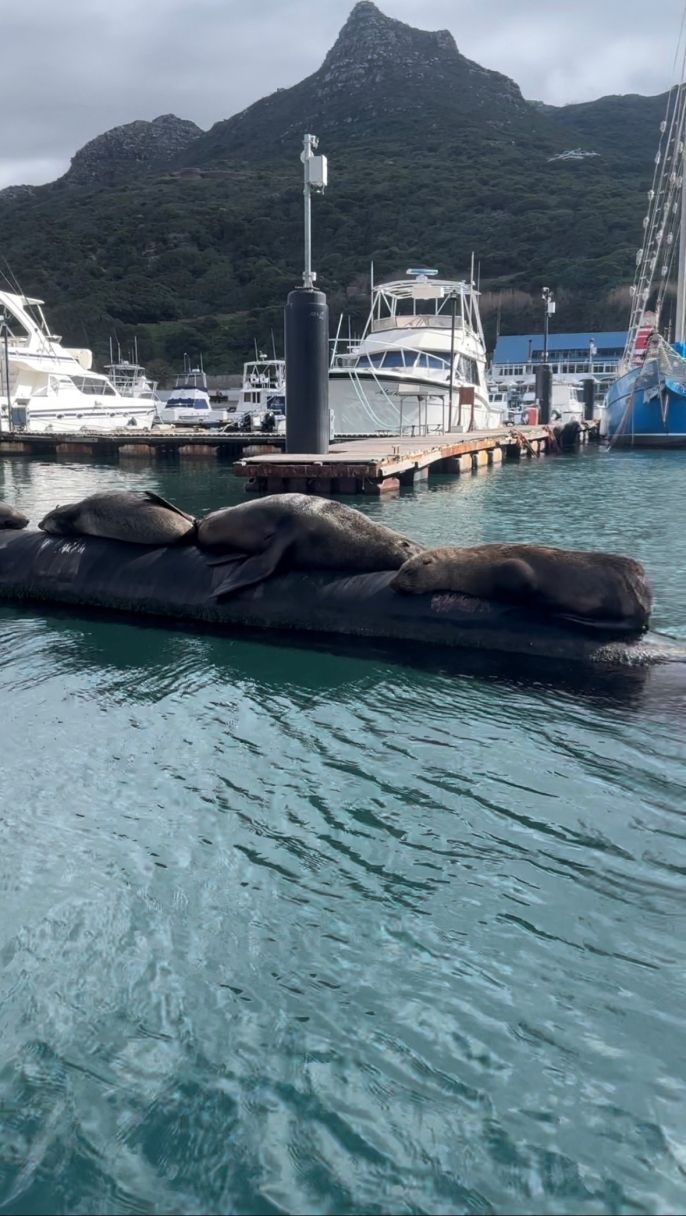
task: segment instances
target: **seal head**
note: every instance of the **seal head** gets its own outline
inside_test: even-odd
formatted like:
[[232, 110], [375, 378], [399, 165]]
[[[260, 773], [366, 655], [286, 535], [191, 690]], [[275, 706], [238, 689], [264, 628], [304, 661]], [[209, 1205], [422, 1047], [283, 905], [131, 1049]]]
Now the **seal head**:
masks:
[[0, 502], [0, 529], [23, 529], [28, 525], [29, 519], [15, 508], [3, 502]]

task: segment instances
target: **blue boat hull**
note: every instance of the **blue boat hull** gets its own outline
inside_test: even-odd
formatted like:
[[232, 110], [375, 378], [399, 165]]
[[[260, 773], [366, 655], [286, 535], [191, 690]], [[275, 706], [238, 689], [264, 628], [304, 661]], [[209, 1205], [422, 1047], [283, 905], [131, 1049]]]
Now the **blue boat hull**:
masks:
[[651, 359], [641, 368], [634, 369], [610, 385], [606, 399], [603, 432], [613, 447], [686, 447], [686, 360], [673, 356], [671, 369], [677, 376], [665, 374], [655, 359]]

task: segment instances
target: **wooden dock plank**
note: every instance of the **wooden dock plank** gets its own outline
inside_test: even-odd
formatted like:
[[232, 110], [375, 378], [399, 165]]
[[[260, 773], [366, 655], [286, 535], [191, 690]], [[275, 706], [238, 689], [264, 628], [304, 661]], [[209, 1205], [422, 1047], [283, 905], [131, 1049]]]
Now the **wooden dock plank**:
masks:
[[[251, 480], [251, 487], [261, 490], [297, 488], [316, 493], [315, 484], [331, 483], [336, 493], [367, 492], [389, 480], [400, 480], [406, 485], [413, 472], [417, 477], [440, 464], [445, 472], [465, 471], [463, 458], [469, 458], [469, 468], [496, 463], [506, 454], [519, 454], [522, 450], [530, 455], [558, 448], [551, 427], [539, 425], [504, 428], [497, 430], [451, 433], [439, 436], [373, 436], [334, 443], [327, 453], [315, 454], [274, 453], [243, 458], [234, 465], [234, 473]], [[597, 424], [582, 424], [582, 429], [597, 433]], [[498, 461], [490, 459], [497, 449]]]

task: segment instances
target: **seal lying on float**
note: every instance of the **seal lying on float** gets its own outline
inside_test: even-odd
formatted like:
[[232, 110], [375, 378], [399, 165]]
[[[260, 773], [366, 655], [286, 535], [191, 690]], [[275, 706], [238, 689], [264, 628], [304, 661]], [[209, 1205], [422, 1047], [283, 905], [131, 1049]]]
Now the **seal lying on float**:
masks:
[[538, 675], [542, 658], [594, 669], [637, 668], [667, 663], [675, 664], [677, 685], [686, 689], [686, 643], [651, 633], [613, 639], [598, 631], [579, 631], [531, 607], [479, 599], [451, 592], [422, 595], [399, 595], [392, 590], [393, 570], [359, 574], [343, 571], [293, 571], [279, 574], [220, 602], [212, 595], [223, 571], [208, 564], [206, 555], [193, 544], [152, 547], [90, 537], [64, 539], [36, 531], [0, 532], [0, 599], [131, 613], [139, 620], [155, 618], [159, 622], [196, 622], [226, 631], [261, 630], [276, 638], [342, 635], [401, 644], [403, 655], [411, 655], [410, 643], [417, 643], [421, 656], [434, 646], [465, 650], [470, 655], [518, 655], [527, 668]]
[[[197, 544], [201, 549], [222, 554], [214, 564], [236, 563], [213, 592], [218, 599], [270, 578], [279, 568], [335, 570], [362, 572], [398, 569], [411, 557], [423, 550], [421, 545], [373, 521], [359, 511], [325, 498], [297, 493], [285, 493], [268, 496], [213, 512], [197, 522]], [[246, 553], [253, 555], [241, 561]]]
[[3, 502], [0, 502], [0, 529], [20, 530], [26, 527], [30, 520], [15, 508]]
[[76, 503], [58, 506], [46, 515], [38, 524], [39, 529], [51, 535], [69, 537], [87, 535], [145, 545], [174, 544], [189, 537], [195, 529], [195, 519], [152, 491], [113, 491], [93, 494]]
[[523, 605], [575, 623], [620, 632], [638, 632], [647, 629], [653, 597], [644, 568], [634, 559], [613, 554], [568, 550], [530, 544], [484, 544], [468, 548], [444, 547], [425, 551], [407, 561], [391, 581], [394, 591], [413, 595], [451, 591], [483, 599]]

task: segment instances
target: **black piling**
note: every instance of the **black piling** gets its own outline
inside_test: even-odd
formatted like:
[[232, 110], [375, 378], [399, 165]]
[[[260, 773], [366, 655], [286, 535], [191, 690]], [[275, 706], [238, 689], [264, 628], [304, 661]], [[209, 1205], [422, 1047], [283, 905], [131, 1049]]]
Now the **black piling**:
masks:
[[535, 373], [535, 391], [536, 399], [539, 405], [539, 423], [546, 425], [550, 423], [551, 402], [552, 394], [552, 370], [548, 364], [543, 363], [536, 366]]
[[289, 292], [285, 311], [286, 407], [286, 452], [302, 454], [322, 454], [328, 452], [330, 436], [330, 419], [328, 403], [328, 362], [329, 330], [328, 307], [325, 294], [315, 289], [299, 288]]
[[594, 417], [596, 384], [594, 379], [590, 377], [583, 380], [584, 418], [587, 421], [592, 421]]

